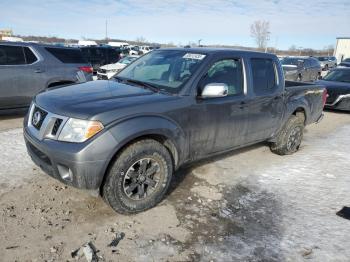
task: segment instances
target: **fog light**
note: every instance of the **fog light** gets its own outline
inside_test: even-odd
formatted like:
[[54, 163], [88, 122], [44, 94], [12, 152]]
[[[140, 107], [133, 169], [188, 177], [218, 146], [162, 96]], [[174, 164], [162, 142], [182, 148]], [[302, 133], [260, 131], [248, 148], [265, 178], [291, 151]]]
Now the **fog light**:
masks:
[[58, 170], [59, 173], [62, 179], [67, 181], [72, 182], [73, 180], [73, 174], [71, 170], [67, 167], [63, 165], [58, 164], [57, 166]]

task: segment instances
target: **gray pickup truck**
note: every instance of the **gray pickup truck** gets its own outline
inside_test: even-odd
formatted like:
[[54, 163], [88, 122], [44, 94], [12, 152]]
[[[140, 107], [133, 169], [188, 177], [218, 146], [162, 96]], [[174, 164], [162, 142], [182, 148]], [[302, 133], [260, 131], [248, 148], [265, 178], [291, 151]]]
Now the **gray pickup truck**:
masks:
[[24, 123], [24, 135], [28, 151], [34, 162], [50, 175], [68, 185], [100, 193], [106, 201], [115, 211], [123, 213], [133, 213], [142, 211], [152, 207], [161, 201], [167, 190], [175, 170], [187, 163], [260, 142], [269, 141], [272, 151], [280, 155], [290, 154], [297, 151], [301, 143], [304, 127], [321, 119], [327, 91], [321, 86], [303, 83], [285, 82], [280, 62], [275, 55], [270, 54], [226, 49], [179, 48], [157, 50], [143, 56], [125, 68], [110, 81], [96, 81], [50, 91], [37, 95], [34, 99]]

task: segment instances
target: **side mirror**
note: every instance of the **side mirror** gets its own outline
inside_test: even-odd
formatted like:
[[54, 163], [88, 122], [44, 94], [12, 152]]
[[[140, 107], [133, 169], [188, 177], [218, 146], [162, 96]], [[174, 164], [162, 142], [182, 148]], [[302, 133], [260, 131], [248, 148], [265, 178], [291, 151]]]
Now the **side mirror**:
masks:
[[228, 95], [228, 88], [227, 84], [221, 83], [210, 83], [205, 86], [201, 94], [201, 98], [213, 98], [224, 97]]

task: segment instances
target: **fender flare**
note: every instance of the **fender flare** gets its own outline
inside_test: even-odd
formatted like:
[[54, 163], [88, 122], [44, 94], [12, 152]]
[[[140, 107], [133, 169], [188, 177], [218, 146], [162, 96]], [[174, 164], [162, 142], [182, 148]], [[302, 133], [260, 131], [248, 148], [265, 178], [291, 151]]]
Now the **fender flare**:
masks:
[[166, 117], [154, 115], [148, 116], [138, 116], [120, 121], [111, 125], [108, 129], [108, 131], [115, 139], [116, 145], [106, 161], [106, 165], [104, 169], [104, 177], [113, 158], [126, 146], [134, 141], [144, 137], [161, 137], [165, 138], [164, 145], [174, 147], [175, 152], [171, 152], [174, 162], [175, 168], [179, 166], [184, 162], [189, 151], [189, 147], [183, 131], [176, 123]]

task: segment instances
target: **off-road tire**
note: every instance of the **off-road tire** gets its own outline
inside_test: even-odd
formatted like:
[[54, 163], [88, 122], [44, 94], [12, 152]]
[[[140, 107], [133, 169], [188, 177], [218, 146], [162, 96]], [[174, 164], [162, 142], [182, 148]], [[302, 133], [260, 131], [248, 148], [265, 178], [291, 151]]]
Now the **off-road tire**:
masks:
[[275, 142], [271, 143], [270, 148], [272, 152], [281, 155], [287, 155], [295, 153], [299, 149], [303, 135], [304, 128], [305, 126], [304, 122], [304, 118], [300, 116], [292, 115], [282, 129], [278, 134]]
[[[102, 189], [102, 195], [105, 200], [116, 212], [124, 214], [131, 214], [141, 212], [151, 208], [158, 204], [163, 198], [170, 184], [173, 172], [173, 165], [171, 156], [167, 149], [160, 143], [152, 139], [144, 139], [130, 145], [117, 155], [113, 163], [106, 176]], [[148, 157], [156, 159], [159, 163], [159, 173], [160, 179], [152, 194], [143, 199], [136, 200], [129, 198], [125, 191], [124, 182], [124, 177], [131, 166], [140, 159], [150, 158]]]

